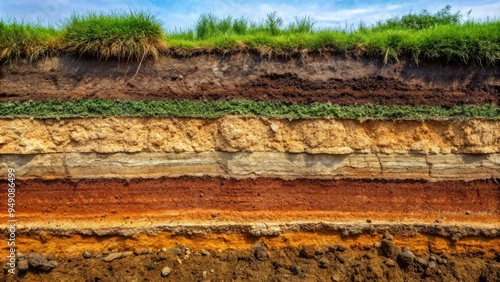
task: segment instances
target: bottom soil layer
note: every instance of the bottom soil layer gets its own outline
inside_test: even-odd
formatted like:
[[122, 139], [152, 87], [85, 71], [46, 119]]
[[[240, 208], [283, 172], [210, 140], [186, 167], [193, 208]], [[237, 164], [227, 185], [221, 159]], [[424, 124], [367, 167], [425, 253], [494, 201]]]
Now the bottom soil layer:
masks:
[[298, 247], [269, 247], [266, 243], [259, 241], [249, 248], [241, 250], [230, 249], [222, 250], [194, 250], [183, 245], [168, 249], [154, 250], [148, 249], [119, 253], [113, 250], [102, 253], [86, 253], [84, 257], [69, 259], [48, 258], [57, 264], [56, 268], [42, 270], [40, 266], [35, 266], [33, 254], [29, 254], [23, 259], [25, 266], [24, 270], [17, 270], [17, 274], [11, 274], [4, 270], [0, 275], [0, 281], [179, 281], [363, 281], [470, 281], [493, 282], [500, 281], [500, 256], [490, 259], [484, 259], [471, 256], [456, 256], [434, 253], [416, 256], [409, 250], [404, 250], [388, 236], [371, 245], [351, 247], [343, 244], [315, 246], [309, 245], [302, 245]]

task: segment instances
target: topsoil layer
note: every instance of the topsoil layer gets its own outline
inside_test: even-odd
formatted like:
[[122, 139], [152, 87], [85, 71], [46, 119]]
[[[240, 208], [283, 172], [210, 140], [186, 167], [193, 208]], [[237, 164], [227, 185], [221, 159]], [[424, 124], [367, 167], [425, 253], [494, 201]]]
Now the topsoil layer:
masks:
[[305, 58], [267, 58], [247, 53], [225, 54], [202, 54], [189, 57], [161, 57], [158, 62], [144, 62], [139, 69], [138, 63], [103, 61], [85, 58], [60, 57], [33, 64], [22, 63], [0, 66], [0, 102], [55, 99], [72, 100], [84, 98], [100, 98], [126, 100], [152, 99], [185, 100], [220, 100], [239, 99], [273, 101], [304, 104], [314, 102], [347, 105], [371, 104], [392, 105], [438, 105], [450, 107], [458, 105], [500, 103], [500, 72], [497, 66], [468, 66], [434, 62], [427, 62], [416, 65], [407, 60], [385, 65], [379, 59], [347, 58], [327, 54], [311, 55]]

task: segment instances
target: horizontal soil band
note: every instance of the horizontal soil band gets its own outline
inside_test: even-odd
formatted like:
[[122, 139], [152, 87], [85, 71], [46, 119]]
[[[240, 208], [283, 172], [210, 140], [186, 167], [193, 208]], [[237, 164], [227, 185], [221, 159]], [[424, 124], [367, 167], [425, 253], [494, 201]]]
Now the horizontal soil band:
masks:
[[[197, 211], [216, 210], [227, 213], [223, 218], [228, 221], [237, 220], [237, 214], [232, 219], [229, 213], [248, 212], [277, 212], [273, 221], [279, 221], [282, 212], [299, 212], [295, 220], [308, 219], [301, 216], [300, 212], [327, 212], [351, 214], [379, 213], [386, 214], [426, 215], [431, 218], [448, 215], [453, 218], [474, 222], [474, 218], [496, 216], [500, 215], [500, 185], [492, 180], [486, 180], [466, 182], [462, 181], [451, 181], [429, 182], [424, 181], [350, 180], [309, 180], [303, 179], [288, 181], [267, 178], [252, 180], [243, 180], [203, 177], [182, 177], [180, 178], [140, 179], [122, 180], [117, 179], [61, 180], [34, 180], [18, 181], [17, 186], [16, 203], [22, 216], [29, 216], [33, 220], [38, 217], [31, 217], [36, 214], [43, 214], [43, 220], [79, 218], [91, 217], [104, 215], [108, 217], [157, 214], [169, 217], [167, 211]], [[367, 219], [362, 215], [361, 220]], [[391, 217], [384, 219], [390, 221]]]
[[312, 55], [301, 61], [293, 59], [266, 59], [254, 54], [239, 53], [223, 55], [203, 54], [185, 58], [161, 57], [157, 63], [149, 62], [143, 63], [136, 77], [138, 63], [90, 60], [65, 57], [53, 58], [35, 64], [14, 64], [0, 66], [0, 101], [18, 101], [55, 99], [72, 100], [81, 98], [132, 99], [206, 100], [210, 101], [236, 99], [271, 101], [304, 104], [314, 102], [347, 105], [371, 104], [392, 105], [414, 105], [451, 106], [469, 104], [500, 104], [500, 90], [499, 69], [494, 66], [469, 66], [443, 65], [439, 63], [422, 63], [417, 66], [406, 60], [387, 65], [376, 59], [349, 59], [327, 55]]
[[23, 154], [69, 152], [127, 153], [148, 152], [193, 152], [214, 151], [237, 152], [278, 152], [324, 154], [344, 154], [356, 152], [437, 154], [460, 153], [483, 154], [500, 152], [500, 121], [489, 121], [476, 119], [459, 121], [392, 121], [370, 120], [365, 121], [325, 119], [291, 120], [284, 119], [232, 116], [213, 119], [191, 118], [85, 118], [51, 119], [0, 119], [0, 154]]
[[339, 155], [269, 152], [256, 152], [252, 153], [240, 152], [233, 153], [212, 151], [199, 153], [190, 152], [184, 153], [117, 153], [111, 154], [89, 153], [62, 153], [27, 155], [0, 155], [0, 168], [5, 171], [9, 168], [15, 168], [17, 179], [88, 178], [149, 178], [187, 176], [213, 176], [241, 178], [275, 177], [285, 179], [337, 179], [341, 178], [412, 179], [441, 180], [450, 179], [467, 180], [500, 178], [500, 154], [437, 154], [433, 155], [411, 154], [393, 154], [355, 153]]

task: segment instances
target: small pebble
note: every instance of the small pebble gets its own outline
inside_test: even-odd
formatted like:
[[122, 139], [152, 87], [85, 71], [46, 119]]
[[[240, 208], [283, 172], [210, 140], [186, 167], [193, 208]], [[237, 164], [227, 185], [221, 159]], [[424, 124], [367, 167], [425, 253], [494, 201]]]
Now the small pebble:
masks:
[[203, 279], [206, 279], [207, 275], [207, 271], [203, 271], [202, 274]]
[[167, 252], [167, 250], [164, 246], [161, 250], [163, 252]]
[[415, 260], [419, 265], [423, 266], [427, 266], [427, 261], [425, 259], [421, 258], [416, 258]]
[[162, 277], [166, 277], [171, 273], [171, 269], [168, 267], [164, 267], [161, 271], [161, 273]]
[[267, 260], [269, 256], [268, 257], [267, 248], [263, 246], [262, 246], [255, 248], [254, 254], [255, 258], [261, 261]]
[[83, 257], [87, 259], [92, 257], [92, 255], [89, 251], [85, 250], [84, 250], [82, 254]]
[[375, 242], [373, 246], [376, 248], [380, 248], [381, 247], [381, 243], [379, 242]]
[[110, 262], [116, 259], [118, 259], [122, 257], [122, 253], [112, 253], [110, 254], [102, 259], [102, 260], [106, 262]]
[[277, 133], [279, 129], [279, 125], [278, 125], [274, 123], [273, 122], [270, 126], [272, 131], [276, 133], [276, 131]]
[[426, 265], [430, 268], [434, 268], [438, 266], [437, 265], [435, 261], [428, 261], [430, 262]]
[[465, 213], [466, 215], [470, 215], [471, 213], [471, 211], [466, 211]]
[[415, 258], [415, 256], [410, 250], [406, 250], [398, 254], [398, 260], [406, 266], [411, 265], [413, 262]]
[[18, 268], [20, 271], [24, 271], [28, 270], [29, 266], [28, 261], [24, 259], [18, 261]]
[[210, 252], [204, 249], [202, 249], [199, 251], [202, 256], [210, 256], [211, 255]]

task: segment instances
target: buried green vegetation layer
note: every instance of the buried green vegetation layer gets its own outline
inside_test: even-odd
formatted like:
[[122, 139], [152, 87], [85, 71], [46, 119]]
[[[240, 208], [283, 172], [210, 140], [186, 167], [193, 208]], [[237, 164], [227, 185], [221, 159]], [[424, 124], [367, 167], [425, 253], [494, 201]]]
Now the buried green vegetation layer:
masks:
[[282, 103], [238, 100], [209, 102], [177, 101], [153, 101], [149, 100], [131, 101], [120, 101], [98, 99], [92, 100], [60, 101], [61, 100], [18, 102], [10, 102], [0, 103], [0, 117], [29, 117], [52, 118], [87, 117], [103, 117], [107, 116], [130, 117], [176, 117], [215, 118], [227, 115], [260, 116], [267, 117], [297, 119], [312, 118], [331, 118], [364, 120], [369, 119], [430, 120], [434, 120], [469, 118], [477, 118], [493, 120], [500, 120], [500, 107], [493, 105], [471, 105], [448, 108], [433, 106], [385, 106], [377, 105], [343, 106], [327, 104], [289, 105]]
[[453, 13], [448, 5], [433, 15], [425, 11], [379, 22], [371, 26], [359, 25], [358, 27], [329, 29], [316, 28], [314, 20], [309, 17], [297, 18], [295, 22], [285, 25], [283, 19], [275, 13], [268, 14], [266, 18], [258, 22], [243, 18], [237, 19], [229, 17], [219, 18], [210, 14], [202, 15], [193, 28], [172, 30], [166, 33], [160, 21], [148, 12], [135, 12], [100, 14], [90, 13], [82, 15], [75, 15], [65, 21], [61, 29], [12, 21], [0, 21], [0, 61], [9, 61], [23, 59], [31, 61], [58, 54], [83, 55], [106, 59], [142, 60], [147, 57], [157, 58], [160, 54], [174, 51], [178, 54], [188, 55], [192, 52], [223, 52], [245, 50], [253, 50], [265, 55], [303, 55], [309, 52], [320, 52], [324, 50], [340, 54], [351, 54], [355, 56], [373, 56], [383, 58], [385, 62], [403, 57], [411, 58], [417, 63], [421, 60], [439, 59], [455, 61], [461, 63], [496, 63], [500, 58], [500, 21], [495, 19], [483, 21], [463, 20], [459, 12]]

